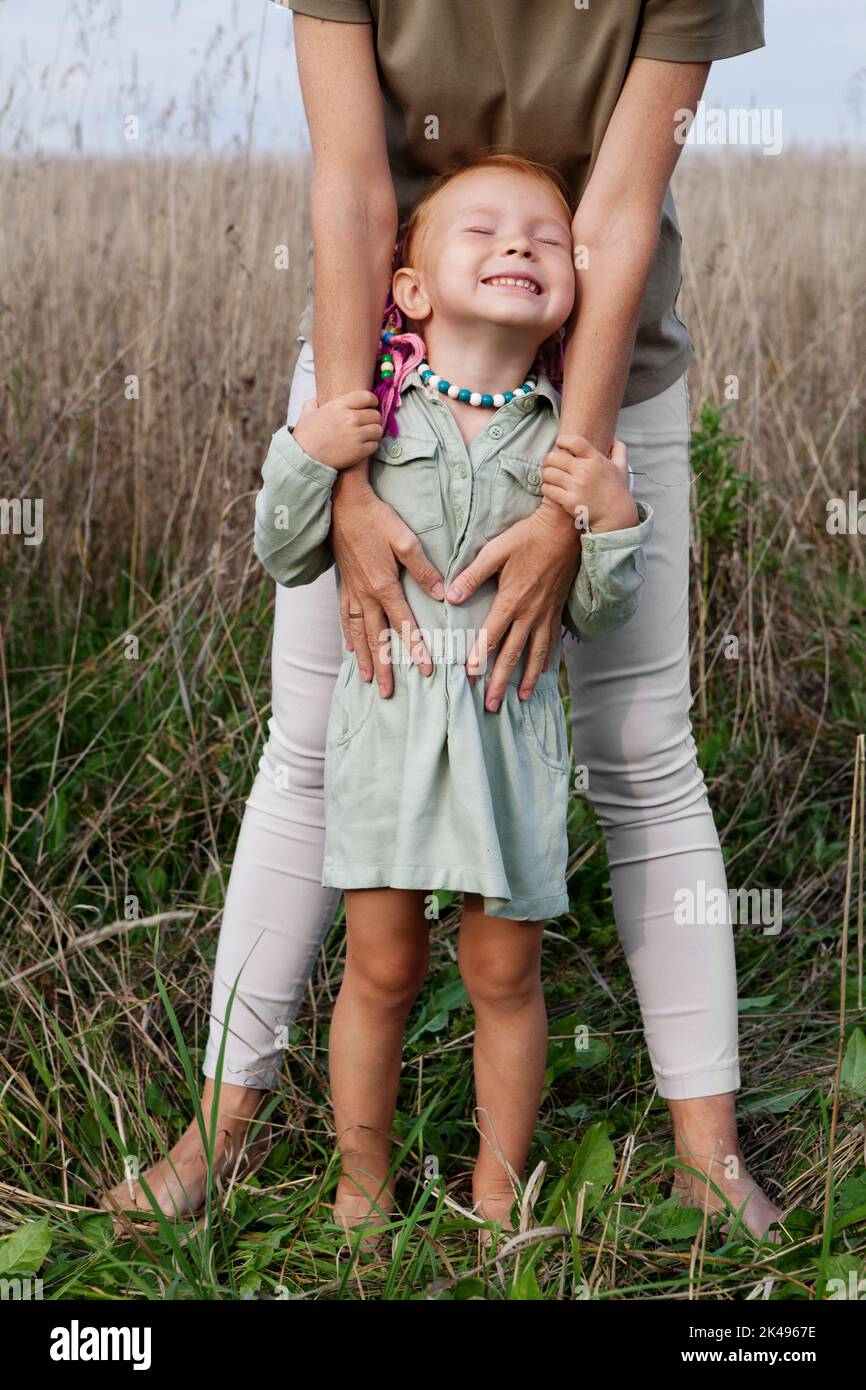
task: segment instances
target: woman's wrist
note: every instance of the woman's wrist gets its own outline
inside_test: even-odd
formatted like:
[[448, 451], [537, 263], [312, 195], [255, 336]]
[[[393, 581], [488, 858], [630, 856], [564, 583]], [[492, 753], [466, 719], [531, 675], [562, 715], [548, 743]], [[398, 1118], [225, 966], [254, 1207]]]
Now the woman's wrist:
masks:
[[372, 490], [369, 480], [369, 459], [362, 459], [358, 463], [340, 471], [334, 484], [333, 493], [334, 501], [338, 498], [344, 498], [350, 503], [355, 498]]
[[568, 510], [557, 502], [545, 497], [537, 510], [536, 515], [550, 526], [552, 530], [562, 536], [563, 540], [574, 538], [575, 551], [579, 550], [579, 539], [582, 528], [576, 522], [575, 518], [569, 514]]

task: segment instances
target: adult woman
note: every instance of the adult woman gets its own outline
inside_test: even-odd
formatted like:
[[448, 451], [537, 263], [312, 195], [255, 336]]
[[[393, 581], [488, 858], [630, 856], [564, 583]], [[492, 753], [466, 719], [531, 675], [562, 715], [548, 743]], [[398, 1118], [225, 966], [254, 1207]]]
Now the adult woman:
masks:
[[[398, 225], [433, 173], [488, 146], [503, 146], [559, 169], [580, 199], [573, 227], [579, 300], [566, 354], [560, 445], [581, 435], [606, 454], [616, 434], [628, 444], [635, 494], [652, 502], [656, 518], [641, 612], [627, 627], [596, 645], [566, 647], [576, 762], [588, 768], [588, 794], [604, 824], [619, 931], [635, 981], [657, 1085], [671, 1110], [677, 1151], [723, 1190], [758, 1235], [779, 1213], [749, 1178], [737, 1139], [733, 1096], [737, 1088], [736, 979], [731, 927], [677, 924], [676, 892], [702, 881], [724, 889], [724, 869], [690, 730], [688, 660], [688, 400], [684, 376], [693, 348], [673, 305], [680, 285], [679, 232], [668, 183], [680, 153], [681, 112], [696, 109], [712, 61], [763, 46], [761, 0], [625, 0], [616, 6], [539, 0], [528, 15], [518, 0], [278, 0], [293, 11], [300, 77], [313, 148], [312, 221], [315, 252], [315, 316], [305, 309], [290, 417], [313, 391], [321, 402], [370, 383]], [[340, 653], [334, 579], [327, 574], [309, 589], [277, 592], [271, 734], [246, 811], [224, 914], [205, 1074], [213, 1078], [229, 988], [244, 968], [231, 1016], [220, 1105], [218, 1163], [227, 1162], [275, 1075], [279, 1055], [273, 1029], [292, 1017], [336, 905], [334, 891], [320, 888], [324, 721]], [[513, 664], [528, 651], [521, 693], [528, 698], [546, 658], [579, 553], [575, 529], [549, 501], [492, 543], [447, 593], [454, 603], [497, 570], [500, 590], [487, 622], [488, 648], [497, 652], [486, 701], [492, 718]], [[333, 538], [344, 580], [342, 626], [367, 680], [375, 676], [384, 699], [392, 687], [378, 634], [413, 620], [397, 577], [400, 563], [431, 593], [437, 578], [417, 539], [369, 488], [366, 462], [341, 474], [334, 499]], [[165, 1205], [197, 1205], [204, 1177], [200, 1138], [195, 1124], [147, 1181]], [[701, 1179], [682, 1177], [676, 1189], [699, 1205], [708, 1198]], [[518, 245], [500, 248], [518, 261], [533, 249]]]

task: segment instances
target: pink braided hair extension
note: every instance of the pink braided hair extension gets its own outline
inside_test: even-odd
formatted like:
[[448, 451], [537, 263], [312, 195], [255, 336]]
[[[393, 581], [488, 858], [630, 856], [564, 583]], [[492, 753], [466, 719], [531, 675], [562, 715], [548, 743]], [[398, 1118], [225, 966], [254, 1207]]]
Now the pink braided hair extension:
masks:
[[[394, 367], [393, 375], [376, 381], [373, 390], [380, 403], [384, 432], [396, 437], [398, 433], [397, 415], [401, 402], [401, 388], [410, 372], [415, 369], [426, 356], [426, 347], [420, 335], [401, 331], [404, 327], [404, 319], [390, 287], [383, 315], [382, 334], [389, 331], [394, 335], [386, 345], [380, 337], [379, 352], [387, 350], [393, 359]], [[561, 392], [564, 375], [564, 333], [561, 328], [554, 338], [549, 339], [540, 349], [536, 362], [547, 374], [554, 388]], [[405, 234], [397, 242], [392, 260], [392, 286], [394, 272], [401, 266]]]
[[[380, 404], [384, 431], [396, 437], [398, 431], [396, 414], [401, 402], [401, 387], [407, 376], [425, 357], [426, 348], [422, 339], [416, 334], [401, 332], [404, 327], [403, 315], [393, 297], [393, 273], [401, 266], [405, 234], [397, 240], [392, 260], [392, 273], [388, 296], [383, 315], [382, 332], [391, 331], [394, 335], [386, 346], [394, 362], [394, 371], [392, 376], [377, 381], [373, 388]], [[379, 350], [384, 352], [386, 345], [380, 337]]]

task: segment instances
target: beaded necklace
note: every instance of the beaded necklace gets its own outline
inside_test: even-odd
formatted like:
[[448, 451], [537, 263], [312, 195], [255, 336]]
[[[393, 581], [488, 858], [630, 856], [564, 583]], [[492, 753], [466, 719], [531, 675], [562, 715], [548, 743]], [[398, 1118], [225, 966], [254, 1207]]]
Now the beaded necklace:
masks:
[[[525, 381], [514, 389], [500, 393], [483, 393], [456, 386], [434, 372], [424, 356], [416, 367], [424, 384], [453, 399], [481, 408], [498, 408], [514, 399], [532, 394], [537, 388], [538, 376], [536, 372], [529, 372]], [[395, 334], [387, 330], [381, 337], [386, 350], [380, 356], [380, 377], [385, 384], [394, 377], [395, 369], [393, 358], [387, 348]]]

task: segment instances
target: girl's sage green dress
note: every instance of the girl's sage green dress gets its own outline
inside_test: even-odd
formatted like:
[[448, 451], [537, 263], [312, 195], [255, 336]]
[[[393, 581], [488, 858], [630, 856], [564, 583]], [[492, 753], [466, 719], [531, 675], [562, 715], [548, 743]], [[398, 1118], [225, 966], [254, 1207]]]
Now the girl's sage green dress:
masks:
[[[334, 690], [326, 741], [323, 885], [350, 888], [382, 887], [473, 892], [483, 895], [485, 913], [515, 920], [544, 920], [569, 910], [566, 883], [569, 747], [558, 685], [560, 637], [529, 701], [517, 697], [525, 653], [496, 712], [484, 710], [486, 684], [496, 653], [488, 656], [487, 669], [471, 686], [464, 665], [497, 591], [492, 579], [459, 606], [430, 598], [404, 569], [401, 574], [407, 599], [434, 663], [429, 677], [410, 662], [408, 633], [392, 635], [393, 695], [383, 700], [374, 681], [361, 681], [354, 653], [345, 652]], [[543, 461], [558, 433], [560, 396], [543, 373], [534, 394], [512, 400], [491, 414], [468, 446], [442, 397], [412, 372], [402, 385], [397, 438], [384, 434], [370, 464], [370, 485], [410, 526], [447, 583], [473, 561], [484, 544], [540, 506]], [[289, 586], [311, 583], [335, 562], [330, 545], [331, 491], [338, 472], [305, 454], [286, 425], [272, 435], [255, 511], [255, 552], [275, 581]], [[623, 531], [581, 535], [581, 562], [562, 617], [567, 630], [584, 641], [601, 638], [633, 617], [646, 573], [642, 545], [652, 527], [652, 508], [638, 502], [639, 524]]]

